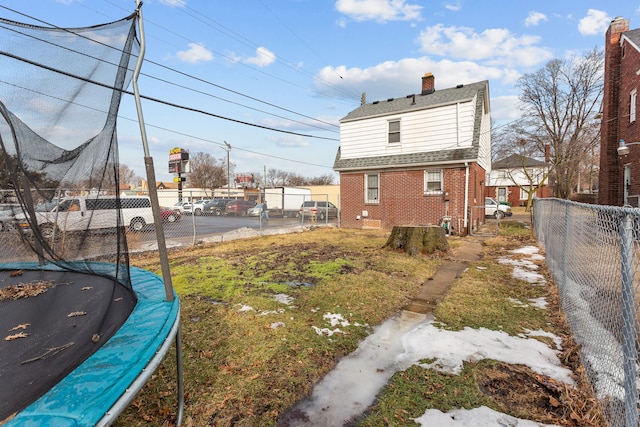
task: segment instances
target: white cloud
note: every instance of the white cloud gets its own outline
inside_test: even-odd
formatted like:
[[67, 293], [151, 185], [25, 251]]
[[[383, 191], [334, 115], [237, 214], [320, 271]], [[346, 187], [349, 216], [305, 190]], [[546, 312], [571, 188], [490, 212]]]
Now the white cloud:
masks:
[[260, 47], [256, 49], [256, 56], [248, 58], [243, 61], [244, 63], [255, 65], [259, 67], [265, 67], [275, 62], [276, 58], [275, 54], [264, 47]]
[[452, 11], [456, 12], [462, 9], [462, 7], [459, 1], [455, 1], [453, 2], [449, 2], [444, 4], [444, 7], [449, 10]]
[[504, 96], [491, 97], [491, 118], [496, 121], [498, 125], [518, 119], [521, 115], [520, 111], [518, 110], [519, 100], [518, 96], [514, 95]]
[[374, 20], [379, 22], [408, 20], [419, 20], [421, 17], [422, 6], [408, 4], [403, 0], [337, 0], [335, 4], [337, 10], [357, 21], [361, 21]]
[[594, 9], [589, 9], [586, 16], [579, 21], [578, 28], [579, 32], [583, 35], [589, 36], [592, 35], [600, 35], [604, 34], [612, 20], [606, 12]]
[[186, 5], [186, 1], [184, 0], [160, 0], [160, 3], [171, 7], [185, 7]]
[[525, 35], [517, 37], [507, 29], [488, 29], [478, 34], [470, 27], [449, 27], [439, 24], [432, 27], [427, 27], [419, 36], [417, 40], [420, 45], [420, 50], [426, 53], [450, 58], [477, 61], [481, 60], [486, 61], [490, 65], [504, 65], [530, 67], [553, 58], [552, 53], [547, 49], [535, 46], [540, 41], [540, 37]]
[[[321, 70], [316, 77], [316, 89], [320, 94], [325, 93], [337, 96], [343, 96], [340, 90], [347, 90], [352, 92], [354, 87], [366, 92], [367, 102], [421, 92], [421, 77], [427, 72], [432, 72], [436, 79], [435, 83], [436, 89], [453, 87], [459, 84], [466, 84], [486, 80], [514, 81], [519, 74], [516, 70], [505, 67], [484, 66], [470, 61], [457, 61], [445, 60], [435, 61], [428, 57], [402, 59], [398, 61], [388, 61], [366, 68], [326, 67]], [[329, 82], [329, 89], [327, 89], [325, 82]]]
[[213, 60], [213, 55], [211, 51], [207, 49], [204, 45], [196, 43], [188, 43], [189, 49], [185, 51], [181, 51], [177, 52], [177, 58], [184, 62], [195, 63], [205, 61], [209, 61]]
[[531, 11], [525, 20], [525, 26], [528, 27], [535, 26], [539, 25], [540, 22], [549, 20], [545, 14], [539, 12]]

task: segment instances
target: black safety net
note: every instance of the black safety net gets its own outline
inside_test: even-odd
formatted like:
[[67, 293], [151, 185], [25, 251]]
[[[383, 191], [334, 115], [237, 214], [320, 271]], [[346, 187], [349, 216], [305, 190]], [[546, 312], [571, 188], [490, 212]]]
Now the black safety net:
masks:
[[119, 178], [120, 169], [116, 131], [116, 120], [123, 92], [130, 83], [139, 53], [139, 44], [136, 34], [136, 18], [134, 14], [116, 22], [84, 28], [57, 28], [28, 25], [0, 18], [0, 335], [0, 422], [25, 407], [52, 387], [109, 339], [126, 320], [136, 303], [130, 277], [127, 239], [134, 238], [154, 221], [149, 197], [124, 195]]

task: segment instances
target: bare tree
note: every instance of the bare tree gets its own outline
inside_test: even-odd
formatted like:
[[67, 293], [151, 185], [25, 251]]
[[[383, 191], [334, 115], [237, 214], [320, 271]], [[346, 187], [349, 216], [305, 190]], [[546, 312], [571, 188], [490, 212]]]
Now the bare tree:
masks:
[[310, 178], [308, 181], [308, 185], [332, 185], [335, 177], [330, 174], [326, 174], [316, 177]]
[[568, 198], [576, 186], [579, 164], [598, 142], [599, 137], [595, 118], [599, 110], [603, 92], [603, 50], [594, 49], [581, 57], [570, 59], [555, 59], [548, 62], [542, 69], [530, 74], [526, 74], [519, 79], [517, 86], [520, 90], [520, 108], [523, 118], [514, 125], [520, 138], [533, 145], [538, 153], [544, 153], [545, 145], [549, 145], [551, 158], [551, 184], [557, 197]]
[[127, 165], [119, 164], [118, 167], [119, 183], [121, 186], [126, 185], [131, 186], [131, 185], [135, 186], [140, 183], [141, 178], [136, 175], [134, 170], [130, 169]]
[[[189, 160], [190, 166], [190, 171], [187, 177], [187, 181], [190, 187], [195, 188], [202, 188], [206, 190], [211, 190], [222, 187], [227, 184], [227, 165], [225, 159], [216, 159], [209, 153], [198, 152], [191, 155]], [[232, 168], [233, 164], [229, 166]]]

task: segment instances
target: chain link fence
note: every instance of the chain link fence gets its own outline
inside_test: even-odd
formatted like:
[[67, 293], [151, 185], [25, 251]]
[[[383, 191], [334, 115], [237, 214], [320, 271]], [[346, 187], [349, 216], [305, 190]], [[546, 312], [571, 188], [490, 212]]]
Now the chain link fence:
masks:
[[640, 303], [640, 209], [634, 208], [591, 205], [555, 199], [536, 199], [534, 203], [534, 228], [539, 241], [545, 246], [546, 262], [557, 284], [562, 306], [573, 334], [581, 347], [580, 354], [583, 365], [610, 426], [638, 427], [638, 379], [637, 367], [639, 318], [637, 313]]
[[[314, 226], [339, 226], [340, 211], [327, 194], [301, 194], [284, 192], [277, 197], [273, 195], [265, 197], [264, 193], [251, 192], [251, 197], [240, 195], [231, 198], [209, 197], [202, 191], [183, 190], [180, 195], [175, 191], [165, 191], [159, 193], [163, 231], [167, 247], [186, 246], [295, 231]], [[53, 238], [58, 246], [64, 244], [65, 253], [74, 248], [74, 230], [92, 220], [88, 229], [94, 231], [96, 244], [101, 243], [110, 232], [110, 226], [115, 234], [116, 219], [112, 218], [104, 225], [101, 213], [115, 212], [115, 206], [90, 207], [84, 200], [94, 201], [89, 194], [67, 191], [54, 193], [50, 201], [34, 197], [33, 202], [38, 212], [39, 226], [44, 229], [50, 224], [55, 224]], [[157, 237], [154, 227], [154, 220], [147, 193], [142, 191], [128, 191], [121, 195], [124, 204], [145, 199], [148, 205], [128, 205], [122, 211], [122, 223], [126, 228], [128, 245], [131, 251], [145, 251], [157, 249]], [[12, 190], [0, 190], [0, 236], [3, 240], [14, 241], [24, 240], [24, 233], [19, 233], [17, 218], [21, 216], [22, 209]], [[6, 246], [0, 248], [0, 256], [19, 259], [25, 254]], [[79, 202], [79, 210], [62, 209], [76, 198]], [[266, 199], [268, 217], [260, 210], [250, 209], [261, 205]], [[110, 200], [108, 195], [100, 195], [98, 201]], [[234, 206], [227, 211], [226, 203], [234, 200]], [[56, 218], [46, 222], [45, 218]], [[95, 252], [104, 255], [103, 251]]]

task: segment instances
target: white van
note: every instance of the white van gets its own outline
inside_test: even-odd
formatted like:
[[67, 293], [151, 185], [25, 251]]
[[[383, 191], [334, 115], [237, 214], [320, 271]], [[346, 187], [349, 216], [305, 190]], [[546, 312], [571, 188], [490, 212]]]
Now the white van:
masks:
[[[150, 199], [144, 196], [128, 197], [120, 197], [121, 210], [117, 211], [117, 200], [115, 196], [98, 196], [96, 197], [66, 197], [60, 200], [49, 210], [36, 210], [36, 214], [38, 225], [44, 238], [52, 238], [57, 231], [68, 232], [90, 230], [112, 229], [118, 227], [118, 211], [122, 214], [121, 225], [127, 226], [133, 231], [141, 231], [146, 225], [154, 222]], [[23, 219], [17, 218], [18, 226], [25, 229], [30, 225]]]

